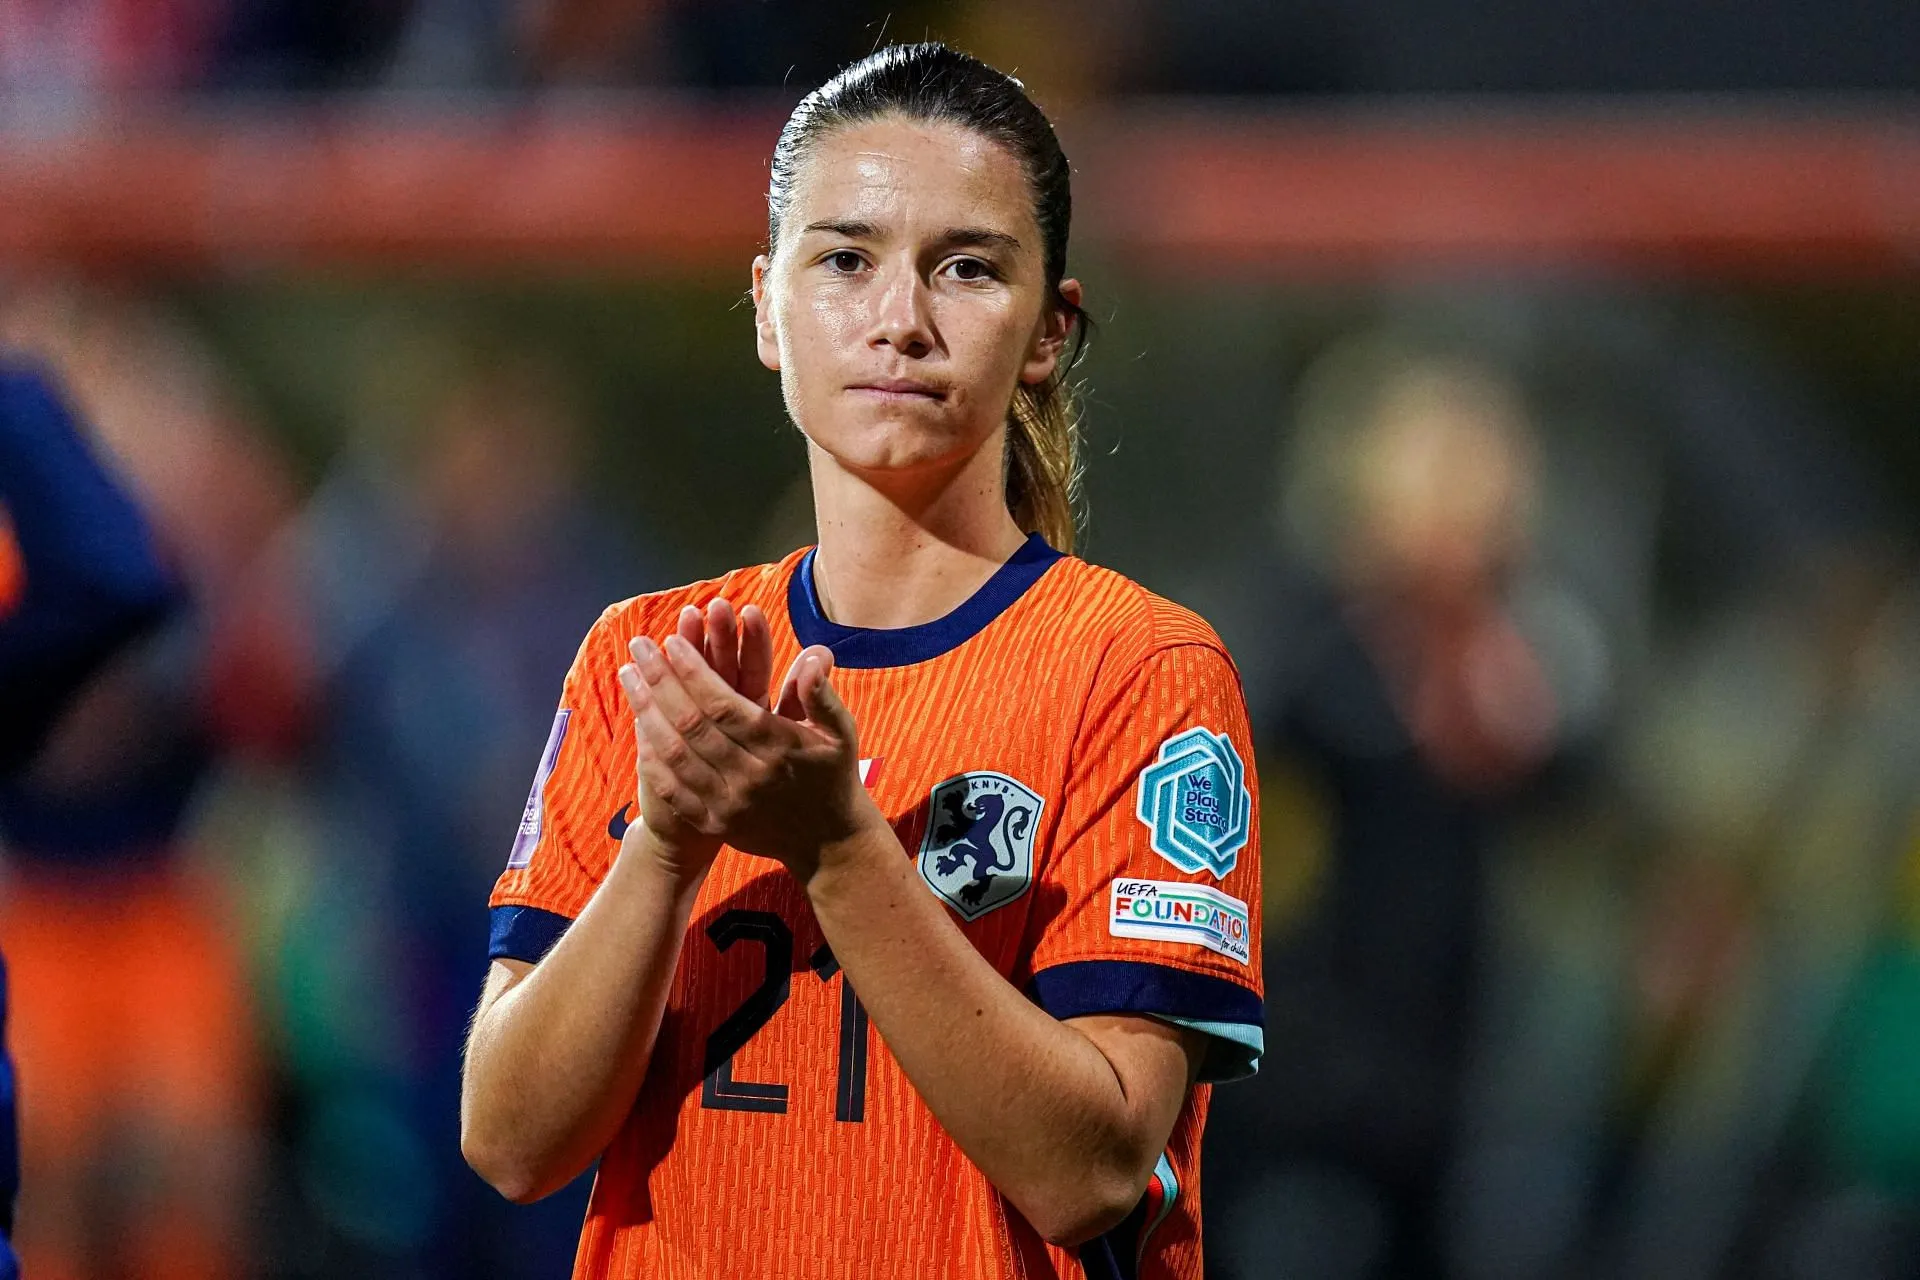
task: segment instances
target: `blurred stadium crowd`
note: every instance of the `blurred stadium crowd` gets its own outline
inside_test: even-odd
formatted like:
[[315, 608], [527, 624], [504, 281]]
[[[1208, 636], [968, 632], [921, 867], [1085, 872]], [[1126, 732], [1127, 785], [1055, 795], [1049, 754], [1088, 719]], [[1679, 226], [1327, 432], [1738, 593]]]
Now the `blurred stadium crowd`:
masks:
[[816, 84], [881, 40], [948, 39], [1045, 87], [1055, 107], [1107, 93], [1155, 92], [1229, 94], [1473, 91], [1911, 90], [1920, 19], [1904, 0], [1768, 0], [1733, 11], [1707, 0], [1537, 6], [1494, 11], [1466, 0], [1041, 0], [247, 0], [7, 0], [0, 4], [0, 83], [54, 100], [130, 91], [515, 90], [623, 86], [775, 90]]
[[[1206, 1174], [1209, 1275], [1347, 1280], [1905, 1277], [1920, 1273], [1920, 461], [1920, 293], [1913, 278], [1759, 293], [1581, 278], [1149, 283], [1100, 261], [1084, 272], [1114, 303], [1090, 370], [1090, 554], [1207, 613], [1241, 662], [1265, 754], [1269, 1052], [1259, 1078], [1216, 1094]], [[785, 550], [810, 536], [800, 463], [727, 282], [562, 281], [464, 293], [435, 282], [145, 279], [19, 271], [0, 279], [0, 359], [48, 370], [159, 527], [191, 603], [92, 684], [23, 779], [0, 790], [0, 940], [11, 974], [26, 1169], [19, 1234], [29, 1280], [247, 1276], [508, 1280], [565, 1274], [585, 1200], [582, 1185], [531, 1209], [505, 1205], [463, 1167], [455, 1134], [460, 1039], [484, 969], [485, 908], [573, 647], [606, 602]], [[802, 88], [887, 30], [916, 35], [932, 16], [862, 3], [547, 3], [525, 0], [0, 0], [0, 71], [7, 108], [138, 90], [506, 89], [558, 85]], [[1469, 65], [1391, 56], [1369, 32], [1399, 8], [1130, 1], [942, 8], [942, 33], [1032, 74], [1044, 100], [1152, 89], [1253, 92], [1418, 86]], [[1902, 87], [1895, 39], [1828, 41], [1829, 69], [1845, 87]], [[1639, 87], [1590, 49], [1559, 85]], [[1617, 62], [1665, 88], [1687, 56], [1635, 60]], [[1519, 53], [1478, 87], [1532, 85]], [[1799, 54], [1783, 52], [1754, 77], [1792, 84]]]

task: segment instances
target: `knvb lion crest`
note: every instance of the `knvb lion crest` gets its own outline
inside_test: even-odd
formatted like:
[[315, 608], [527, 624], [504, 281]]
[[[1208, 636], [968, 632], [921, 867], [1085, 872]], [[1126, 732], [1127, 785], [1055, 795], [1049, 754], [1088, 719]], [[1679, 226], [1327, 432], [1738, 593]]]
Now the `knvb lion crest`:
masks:
[[970, 922], [1022, 895], [1031, 883], [1033, 844], [1043, 801], [1036, 793], [1015, 779], [997, 772], [981, 771], [958, 775], [936, 785], [931, 792], [929, 820], [917, 863], [921, 874], [933, 891]]
[[1179, 869], [1192, 873], [1207, 872], [1218, 878], [1228, 875], [1250, 836], [1251, 800], [1241, 760], [1228, 736], [1196, 727], [1163, 742], [1157, 761], [1142, 771], [1139, 781], [1137, 815], [1149, 827], [1151, 847]]

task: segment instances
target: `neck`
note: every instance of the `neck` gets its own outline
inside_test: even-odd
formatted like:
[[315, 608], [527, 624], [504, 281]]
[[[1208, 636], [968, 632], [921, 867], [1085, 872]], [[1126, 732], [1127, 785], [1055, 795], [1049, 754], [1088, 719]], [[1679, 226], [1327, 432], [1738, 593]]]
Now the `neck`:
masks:
[[845, 626], [869, 628], [897, 628], [919, 625], [945, 616], [977, 591], [1026, 540], [1005, 506], [1002, 449], [989, 444], [954, 472], [924, 485], [881, 488], [812, 445], [808, 446], [820, 546], [814, 561], [814, 587], [828, 618]]

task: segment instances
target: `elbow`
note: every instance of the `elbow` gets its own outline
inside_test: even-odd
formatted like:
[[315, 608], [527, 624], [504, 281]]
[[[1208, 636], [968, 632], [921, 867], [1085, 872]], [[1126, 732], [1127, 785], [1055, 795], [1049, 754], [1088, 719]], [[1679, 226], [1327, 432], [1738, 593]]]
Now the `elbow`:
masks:
[[501, 1142], [477, 1131], [476, 1126], [468, 1122], [462, 1125], [461, 1152], [468, 1166], [500, 1195], [516, 1204], [531, 1204], [558, 1188], [558, 1184], [542, 1176], [534, 1162], [508, 1148]]
[[1121, 1171], [1089, 1172], [1072, 1184], [1038, 1189], [1015, 1203], [1047, 1244], [1071, 1249], [1094, 1239], [1119, 1226], [1138, 1203], [1143, 1192], [1144, 1179], [1136, 1179]]

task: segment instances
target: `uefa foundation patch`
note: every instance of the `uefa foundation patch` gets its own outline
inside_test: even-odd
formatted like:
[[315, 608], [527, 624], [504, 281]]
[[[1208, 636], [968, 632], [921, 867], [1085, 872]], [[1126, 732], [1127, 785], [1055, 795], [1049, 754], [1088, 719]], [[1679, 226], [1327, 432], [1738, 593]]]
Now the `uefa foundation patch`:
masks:
[[1250, 836], [1251, 798], [1242, 762], [1229, 738], [1199, 726], [1168, 739], [1161, 747], [1157, 761], [1142, 771], [1138, 786], [1137, 816], [1151, 830], [1150, 847], [1178, 868], [1189, 873], [1207, 872], [1220, 879], [1231, 871]]
[[555, 769], [559, 753], [564, 741], [572, 712], [563, 708], [557, 712], [507, 862], [508, 869], [521, 869], [529, 864], [542, 832], [544, 815], [544, 787]]
[[1245, 902], [1205, 885], [1133, 879], [1115, 879], [1111, 887], [1110, 932], [1112, 936], [1199, 945], [1244, 965], [1249, 964], [1249, 918]]

